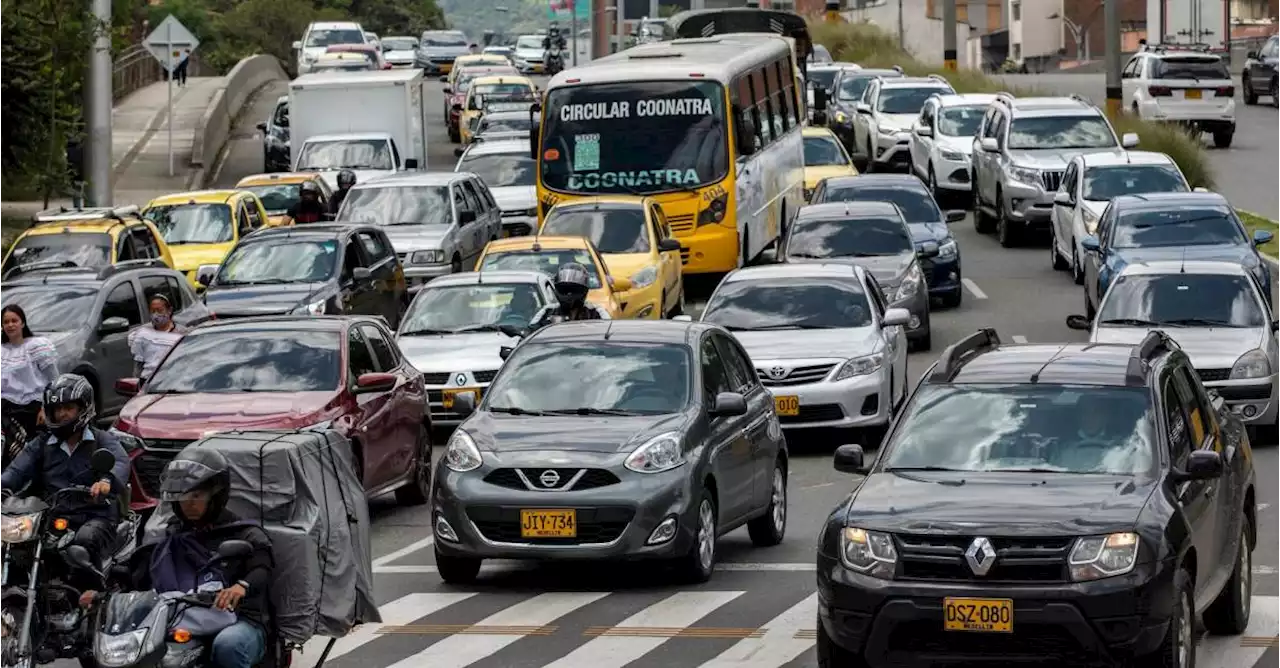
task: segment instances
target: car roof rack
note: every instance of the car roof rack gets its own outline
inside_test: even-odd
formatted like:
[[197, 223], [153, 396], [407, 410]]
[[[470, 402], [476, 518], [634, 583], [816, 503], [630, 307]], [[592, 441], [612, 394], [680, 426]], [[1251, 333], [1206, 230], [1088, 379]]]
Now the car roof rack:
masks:
[[108, 266], [102, 268], [98, 275], [98, 279], [105, 279], [118, 273], [131, 270], [151, 268], [158, 269], [173, 269], [159, 258], [146, 258], [142, 259], [120, 261]]
[[1005, 91], [1000, 91], [995, 94], [997, 102], [1004, 102], [1012, 106], [1014, 103], [1016, 98], [1012, 93]]
[[1096, 107], [1095, 103], [1090, 99], [1078, 93], [1074, 93], [1069, 97], [1076, 101], [1086, 105], [1090, 107]]
[[928, 75], [927, 74], [927, 78], [931, 79], [945, 82], [949, 84], [949, 82], [942, 74], [932, 73]]
[[1142, 52], [1158, 54], [1163, 54], [1173, 52], [1190, 52], [1203, 53], [1207, 55], [1217, 55], [1212, 52], [1214, 48], [1212, 45], [1200, 42], [1194, 43], [1169, 43], [1151, 44], [1143, 40], [1140, 43]]
[[1161, 330], [1154, 330], [1147, 333], [1141, 342], [1132, 349], [1126, 368], [1126, 385], [1142, 386], [1146, 384], [1146, 373], [1154, 359], [1161, 354], [1180, 349], [1176, 342]]
[[33, 217], [35, 223], [40, 224], [86, 220], [92, 220], [109, 219], [123, 222], [126, 218], [133, 219], [141, 219], [139, 207], [135, 205], [129, 205], [120, 207], [93, 207], [87, 208], [61, 207], [40, 212]]
[[949, 382], [963, 363], [977, 354], [993, 349], [1002, 343], [997, 331], [993, 328], [983, 328], [961, 340], [947, 347], [943, 352], [930, 375], [930, 382]]
[[0, 280], [7, 280], [25, 274], [38, 271], [73, 271], [82, 272], [89, 269], [69, 260], [42, 260], [18, 264], [5, 271]]

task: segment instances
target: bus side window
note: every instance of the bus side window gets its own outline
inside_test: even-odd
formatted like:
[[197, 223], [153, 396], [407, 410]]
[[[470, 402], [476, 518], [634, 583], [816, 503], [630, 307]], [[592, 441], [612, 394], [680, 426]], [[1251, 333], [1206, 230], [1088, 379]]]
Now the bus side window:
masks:
[[[760, 120], [755, 104], [755, 96], [752, 89], [749, 75], [743, 75], [737, 82], [736, 86], [739, 94], [739, 103], [736, 110], [742, 120], [753, 122], [755, 135], [751, 139], [754, 143], [757, 152], [762, 148]], [[745, 141], [749, 138], [741, 137], [737, 141]]]
[[760, 144], [761, 148], [767, 147], [773, 140], [773, 117], [769, 103], [769, 91], [764, 73], [764, 69], [760, 68], [751, 72], [751, 81], [760, 137]]
[[789, 59], [784, 59], [776, 63], [779, 79], [781, 83], [781, 104], [785, 114], [785, 128], [789, 130], [798, 125], [797, 118], [798, 117], [796, 103], [794, 96], [794, 79]]

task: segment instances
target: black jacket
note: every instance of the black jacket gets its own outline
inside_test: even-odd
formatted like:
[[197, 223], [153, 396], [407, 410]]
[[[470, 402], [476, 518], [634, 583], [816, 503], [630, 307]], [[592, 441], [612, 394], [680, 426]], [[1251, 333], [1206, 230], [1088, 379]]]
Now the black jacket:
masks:
[[336, 215], [338, 212], [349, 190], [342, 190], [340, 189], [333, 192], [329, 200], [330, 208], [329, 213]]

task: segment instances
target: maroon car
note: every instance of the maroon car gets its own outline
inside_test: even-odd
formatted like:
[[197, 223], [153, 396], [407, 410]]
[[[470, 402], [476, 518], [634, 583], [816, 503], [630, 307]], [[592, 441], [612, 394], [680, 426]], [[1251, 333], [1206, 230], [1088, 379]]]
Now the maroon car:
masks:
[[136, 377], [117, 381], [117, 391], [132, 396], [119, 415], [116, 428], [140, 439], [141, 447], [133, 449], [132, 508], [145, 512], [158, 502], [158, 482], [164, 466], [186, 445], [211, 433], [245, 429], [293, 429], [328, 423], [352, 440], [353, 460], [370, 497], [394, 490], [398, 501], [407, 505], [426, 503], [431, 477], [430, 415], [422, 375], [403, 358], [386, 326], [377, 318], [309, 315], [248, 318], [213, 322], [190, 331], [173, 349], [142, 388]]

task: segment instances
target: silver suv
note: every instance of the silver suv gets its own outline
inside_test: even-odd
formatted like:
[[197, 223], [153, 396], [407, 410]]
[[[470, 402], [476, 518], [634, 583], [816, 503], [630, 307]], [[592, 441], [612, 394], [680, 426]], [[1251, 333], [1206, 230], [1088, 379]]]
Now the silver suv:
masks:
[[988, 109], [973, 141], [972, 179], [975, 204], [975, 227], [980, 232], [997, 231], [1002, 247], [1015, 246], [1029, 229], [1047, 230], [1051, 223], [1053, 200], [1069, 161], [1077, 154], [1108, 153], [1120, 154], [1138, 144], [1138, 135], [1129, 132], [1120, 140], [1101, 109], [1082, 96], [1017, 98], [1001, 92]]
[[944, 77], [937, 75], [921, 78], [914, 77], [878, 78], [868, 85], [861, 100], [855, 106], [856, 114], [853, 120], [853, 133], [852, 152], [865, 164], [864, 171], [909, 168], [911, 163], [909, 145], [912, 128], [926, 101], [936, 94], [953, 94], [954, 90]]

